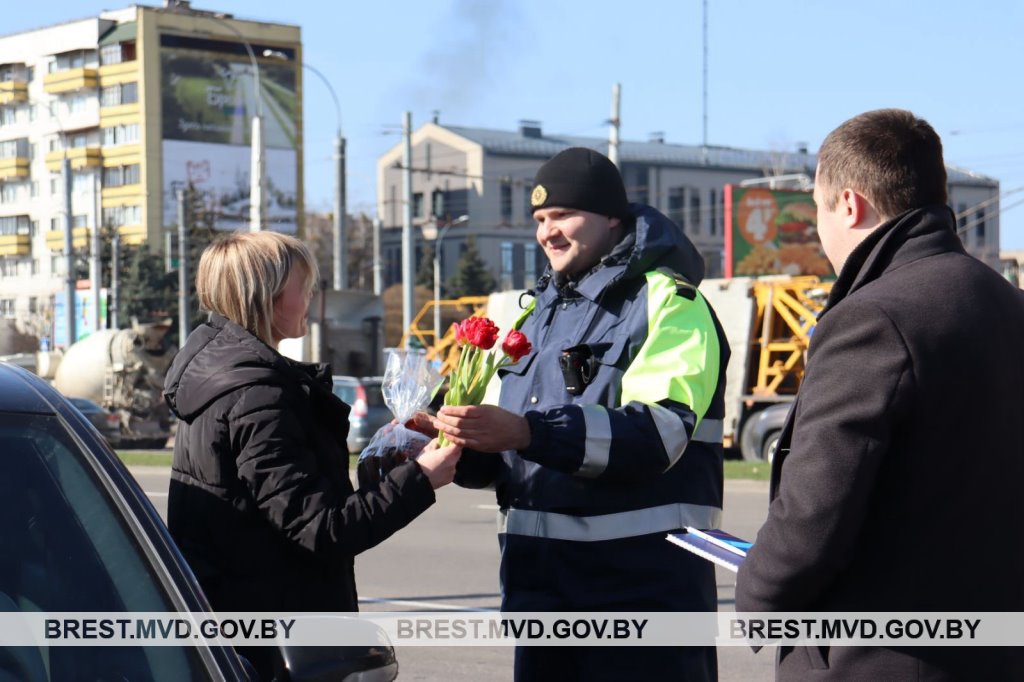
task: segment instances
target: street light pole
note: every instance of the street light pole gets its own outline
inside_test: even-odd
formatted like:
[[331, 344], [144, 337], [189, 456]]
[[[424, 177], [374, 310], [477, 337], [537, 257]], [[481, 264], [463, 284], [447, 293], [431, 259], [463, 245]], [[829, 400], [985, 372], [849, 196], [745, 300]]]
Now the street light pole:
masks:
[[239, 29], [219, 17], [204, 14], [202, 18], [215, 22], [235, 34], [243, 44], [248, 54], [253, 69], [255, 106], [256, 113], [252, 116], [251, 123], [250, 227], [253, 232], [261, 231], [266, 225], [265, 209], [267, 189], [265, 169], [265, 142], [263, 138], [263, 113], [260, 68], [252, 47]]
[[[318, 76], [328, 90], [334, 102], [337, 119], [337, 129], [334, 150], [334, 158], [336, 170], [334, 201], [334, 212], [332, 242], [333, 250], [333, 290], [339, 290], [348, 288], [346, 223], [347, 219], [346, 188], [346, 141], [342, 131], [342, 120], [340, 103], [335, 91], [324, 74], [307, 62], [303, 62], [302, 66]], [[265, 57], [288, 61], [288, 56], [281, 51], [266, 49], [261, 53]]]
[[435, 347], [440, 340], [441, 336], [441, 315], [440, 311], [441, 289], [441, 250], [444, 238], [450, 229], [455, 226], [468, 222], [468, 215], [463, 215], [444, 226], [438, 233], [435, 240], [434, 249], [433, 271], [434, 299], [434, 307], [433, 311], [434, 315], [433, 325], [434, 329], [434, 341]]

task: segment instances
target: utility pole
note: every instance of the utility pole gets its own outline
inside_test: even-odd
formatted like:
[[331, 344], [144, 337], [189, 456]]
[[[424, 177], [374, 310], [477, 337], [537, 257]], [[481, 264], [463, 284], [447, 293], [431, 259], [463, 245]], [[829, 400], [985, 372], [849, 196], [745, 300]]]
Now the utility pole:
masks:
[[614, 83], [612, 90], [612, 99], [611, 114], [609, 134], [609, 159], [619, 168], [619, 159], [620, 108], [621, 94], [621, 87], [619, 83]]
[[348, 256], [346, 226], [346, 142], [339, 125], [338, 134], [335, 143], [336, 180], [334, 213], [333, 248], [334, 261], [333, 266], [333, 289], [339, 290], [348, 288], [348, 275], [347, 262]]
[[703, 67], [702, 90], [702, 157], [705, 164], [709, 164], [708, 135], [708, 116], [707, 112], [708, 90], [708, 5], [707, 0], [703, 0]]
[[120, 258], [120, 238], [119, 229], [115, 226], [111, 244], [111, 270], [110, 315], [110, 329], [119, 329], [118, 311], [119, 305], [119, 280]]
[[381, 242], [381, 233], [382, 221], [378, 218], [374, 218], [372, 224], [372, 237], [373, 259], [372, 263], [373, 283], [373, 291], [375, 295], [380, 296], [383, 290], [382, 275]]
[[411, 171], [412, 157], [411, 146], [412, 120], [410, 112], [405, 112], [403, 124], [403, 191], [404, 203], [402, 233], [402, 299], [403, 325], [402, 332], [403, 336], [407, 335], [413, 318], [414, 296], [414, 260], [412, 230], [412, 186]]
[[101, 328], [101, 298], [100, 293], [102, 276], [100, 231], [101, 215], [99, 196], [98, 172], [92, 173], [93, 220], [90, 235], [90, 260], [91, 300], [93, 311], [93, 331], [98, 332]]
[[186, 224], [185, 199], [185, 191], [180, 189], [176, 192], [177, 204], [178, 236], [178, 251], [179, 261], [178, 265], [179, 307], [179, 347], [183, 347], [189, 332], [190, 323], [189, 316], [188, 275], [188, 232]]
[[72, 178], [70, 161], [67, 154], [65, 138], [64, 142], [65, 150], [62, 165], [62, 177], [64, 184], [64, 253], [66, 266], [65, 289], [66, 305], [65, 314], [66, 335], [67, 333], [66, 345], [68, 349], [76, 340], [76, 277], [73, 247]]

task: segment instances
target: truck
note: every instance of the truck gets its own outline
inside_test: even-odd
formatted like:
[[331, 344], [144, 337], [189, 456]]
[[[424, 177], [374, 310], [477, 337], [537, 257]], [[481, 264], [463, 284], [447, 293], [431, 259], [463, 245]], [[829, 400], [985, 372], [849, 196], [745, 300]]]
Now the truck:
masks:
[[129, 329], [109, 329], [97, 331], [70, 346], [52, 372], [54, 387], [67, 397], [88, 398], [121, 417], [122, 447], [163, 448], [171, 434], [170, 413], [162, 397], [164, 378], [177, 349], [165, 340], [170, 327], [170, 321], [153, 323], [134, 323]]

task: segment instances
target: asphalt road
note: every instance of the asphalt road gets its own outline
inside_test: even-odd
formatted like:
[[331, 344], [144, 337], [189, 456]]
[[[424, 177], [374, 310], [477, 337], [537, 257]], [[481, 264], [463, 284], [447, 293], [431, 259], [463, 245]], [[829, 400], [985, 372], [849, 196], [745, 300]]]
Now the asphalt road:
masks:
[[[449, 486], [439, 491], [438, 502], [415, 522], [379, 546], [356, 558], [357, 581], [362, 611], [429, 611], [482, 609], [496, 610], [499, 604], [498, 561], [493, 493]], [[399, 647], [400, 680], [443, 680], [447, 682], [479, 682], [512, 680], [512, 649], [508, 647]], [[727, 481], [724, 528], [741, 537], [753, 538], [767, 513], [767, 482]], [[755, 655], [746, 647], [719, 647], [720, 679], [727, 682], [773, 680], [774, 647]], [[132, 470], [162, 516], [166, 515], [168, 470], [140, 466]], [[719, 607], [722, 611], [734, 610], [735, 573], [717, 568]]]

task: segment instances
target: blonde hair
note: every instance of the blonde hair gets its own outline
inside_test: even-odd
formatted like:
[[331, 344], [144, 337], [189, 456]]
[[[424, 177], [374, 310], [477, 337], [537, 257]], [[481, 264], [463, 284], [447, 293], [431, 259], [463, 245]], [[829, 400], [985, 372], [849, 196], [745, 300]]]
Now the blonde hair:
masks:
[[272, 231], [250, 232], [238, 231], [220, 238], [204, 250], [199, 261], [196, 277], [196, 288], [200, 307], [205, 311], [219, 314], [243, 327], [267, 344], [272, 344], [273, 306], [275, 298], [282, 292], [290, 274], [297, 264], [305, 269], [307, 290], [312, 290], [319, 278], [319, 270], [316, 262], [306, 245], [294, 237]]

